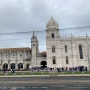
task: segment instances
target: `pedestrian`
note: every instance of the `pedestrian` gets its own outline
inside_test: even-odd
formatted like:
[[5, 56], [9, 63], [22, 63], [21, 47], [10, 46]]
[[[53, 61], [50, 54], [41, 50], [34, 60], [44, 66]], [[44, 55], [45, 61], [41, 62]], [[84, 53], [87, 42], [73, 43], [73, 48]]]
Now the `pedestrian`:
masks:
[[3, 73], [5, 74], [5, 69], [3, 69]]
[[12, 70], [13, 74], [15, 70], [13, 68]]

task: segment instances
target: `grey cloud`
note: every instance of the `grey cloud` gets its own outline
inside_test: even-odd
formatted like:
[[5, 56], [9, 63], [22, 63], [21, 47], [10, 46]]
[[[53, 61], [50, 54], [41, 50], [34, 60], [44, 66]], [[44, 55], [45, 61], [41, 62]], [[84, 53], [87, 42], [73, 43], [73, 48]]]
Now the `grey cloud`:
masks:
[[[0, 3], [0, 33], [3, 32], [16, 32], [31, 31], [30, 33], [21, 35], [12, 34], [8, 35], [0, 35], [0, 43], [1, 41], [0, 47], [12, 47], [29, 46], [30, 48], [30, 39], [32, 34], [32, 30], [45, 30], [42, 32], [37, 32], [38, 38], [39, 38], [40, 50], [43, 50], [45, 48], [45, 31], [46, 27], [45, 26], [48, 20], [53, 16], [53, 17], [59, 24], [60, 28], [68, 28], [73, 27], [86, 26], [90, 26], [90, 0], [1, 0]], [[71, 33], [76, 34], [81, 31], [81, 30], [77, 30], [73, 29], [75, 30], [61, 30], [60, 32], [61, 36], [66, 35], [70, 35]], [[82, 30], [82, 34], [86, 33], [87, 31], [89, 35], [89, 30], [87, 29], [83, 29], [85, 30]], [[13, 39], [11, 40], [6, 40], [8, 39]], [[12, 42], [12, 45], [9, 43]], [[44, 47], [44, 48], [41, 48], [41, 46]], [[27, 38], [29, 39], [24, 39]], [[20, 39], [22, 40], [19, 40]]]

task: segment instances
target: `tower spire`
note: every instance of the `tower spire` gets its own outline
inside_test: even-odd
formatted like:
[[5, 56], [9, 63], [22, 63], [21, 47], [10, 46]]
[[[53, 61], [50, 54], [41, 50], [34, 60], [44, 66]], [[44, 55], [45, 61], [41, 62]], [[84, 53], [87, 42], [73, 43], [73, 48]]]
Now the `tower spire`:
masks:
[[33, 29], [33, 33], [32, 38], [35, 38], [35, 31]]
[[35, 31], [33, 29], [33, 36], [35, 36]]

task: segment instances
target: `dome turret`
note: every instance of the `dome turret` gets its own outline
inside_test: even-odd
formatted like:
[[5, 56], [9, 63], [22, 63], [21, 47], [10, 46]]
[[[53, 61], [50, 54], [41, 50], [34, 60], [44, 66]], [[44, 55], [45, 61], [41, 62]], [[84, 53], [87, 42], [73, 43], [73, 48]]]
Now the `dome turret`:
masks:
[[58, 24], [52, 17], [51, 20], [50, 19], [46, 25], [46, 29], [50, 29], [55, 28], [53, 29], [58, 29]]

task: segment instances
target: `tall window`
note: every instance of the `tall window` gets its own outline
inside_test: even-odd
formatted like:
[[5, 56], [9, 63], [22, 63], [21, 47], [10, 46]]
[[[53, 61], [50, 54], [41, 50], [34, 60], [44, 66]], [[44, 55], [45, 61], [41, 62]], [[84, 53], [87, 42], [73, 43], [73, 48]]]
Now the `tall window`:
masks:
[[5, 58], [7, 59], [8, 57], [7, 53]]
[[52, 52], [55, 53], [55, 46], [52, 46]]
[[35, 46], [35, 44], [32, 45]]
[[67, 52], [67, 45], [65, 45], [65, 52]]
[[79, 49], [80, 59], [83, 59], [83, 56], [82, 47], [83, 46], [79, 45]]
[[15, 54], [13, 54], [13, 59], [15, 59]]
[[70, 63], [68, 61], [68, 56], [66, 56], [66, 64]]
[[53, 63], [54, 64], [56, 64], [56, 57], [54, 56], [52, 57]]
[[20, 58], [22, 58], [22, 56], [24, 55], [20, 54]]
[[51, 37], [54, 38], [54, 33], [52, 33]]

